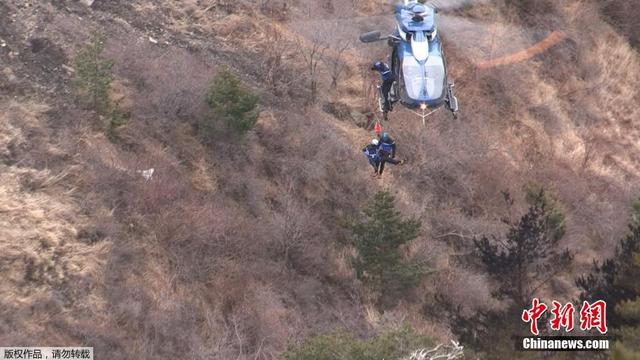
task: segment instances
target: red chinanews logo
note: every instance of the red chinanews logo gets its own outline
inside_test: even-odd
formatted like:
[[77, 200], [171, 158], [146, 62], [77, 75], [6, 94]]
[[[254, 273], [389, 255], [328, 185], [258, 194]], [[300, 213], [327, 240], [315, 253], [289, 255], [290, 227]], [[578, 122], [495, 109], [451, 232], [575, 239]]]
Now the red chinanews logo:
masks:
[[606, 317], [606, 304], [603, 300], [599, 300], [590, 305], [587, 301], [584, 301], [583, 305], [580, 311], [580, 315], [581, 329], [587, 331], [595, 328], [602, 334], [607, 334]]
[[[606, 304], [603, 300], [599, 300], [591, 304], [584, 300], [580, 313], [580, 329], [587, 331], [595, 328], [602, 334], [607, 334], [606, 317]], [[573, 303], [568, 303], [563, 306], [560, 302], [554, 300], [552, 302], [553, 308], [550, 310], [553, 317], [550, 321], [551, 329], [558, 332], [562, 327], [569, 333], [574, 329], [574, 317], [575, 309]], [[538, 324], [539, 318], [547, 311], [548, 307], [537, 298], [533, 298], [531, 309], [524, 309], [521, 319], [525, 322], [530, 323], [530, 330], [533, 335], [539, 335]]]
[[567, 332], [573, 331], [574, 326], [574, 314], [575, 310], [572, 303], [568, 303], [564, 306], [560, 306], [562, 304], [554, 300], [552, 303], [553, 305], [552, 313], [554, 317], [551, 321], [551, 329], [558, 331], [563, 326]]

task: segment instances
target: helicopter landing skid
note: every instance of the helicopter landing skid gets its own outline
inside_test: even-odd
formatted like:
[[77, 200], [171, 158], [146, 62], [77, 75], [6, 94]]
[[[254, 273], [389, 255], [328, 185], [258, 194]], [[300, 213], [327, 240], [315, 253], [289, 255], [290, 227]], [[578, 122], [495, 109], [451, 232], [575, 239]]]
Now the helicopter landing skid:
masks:
[[447, 89], [447, 94], [446, 103], [448, 108], [452, 113], [454, 119], [458, 118], [459, 105], [457, 97], [454, 94], [454, 85], [453, 83], [449, 83]]
[[[377, 84], [378, 96], [378, 108], [379, 112], [383, 114], [383, 118], [385, 121], [388, 120], [388, 114], [390, 110], [385, 109], [385, 102], [381, 86]], [[395, 101], [391, 100], [390, 102], [392, 105]], [[391, 97], [394, 94], [390, 94]]]

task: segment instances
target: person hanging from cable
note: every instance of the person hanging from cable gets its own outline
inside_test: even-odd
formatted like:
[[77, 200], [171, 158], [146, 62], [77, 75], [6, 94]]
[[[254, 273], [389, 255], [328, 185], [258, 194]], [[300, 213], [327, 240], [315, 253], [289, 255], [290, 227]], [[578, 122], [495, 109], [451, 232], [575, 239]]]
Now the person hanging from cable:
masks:
[[378, 148], [378, 152], [380, 159], [380, 164], [378, 170], [378, 175], [381, 176], [384, 170], [385, 163], [390, 163], [394, 165], [399, 165], [403, 164], [406, 160], [399, 160], [395, 159], [396, 153], [396, 143], [390, 136], [387, 132], [383, 132], [379, 142]]
[[382, 109], [385, 116], [389, 112], [393, 110], [392, 103], [389, 95], [393, 84], [395, 81], [395, 76], [387, 64], [381, 61], [376, 61], [373, 65], [371, 69], [373, 71], [378, 71], [380, 74], [382, 83], [380, 87], [381, 93], [383, 100], [384, 104]]
[[381, 159], [379, 153], [379, 139], [372, 139], [370, 144], [366, 145], [362, 150], [367, 158], [370, 164], [374, 169], [373, 177], [379, 176], [378, 175]]

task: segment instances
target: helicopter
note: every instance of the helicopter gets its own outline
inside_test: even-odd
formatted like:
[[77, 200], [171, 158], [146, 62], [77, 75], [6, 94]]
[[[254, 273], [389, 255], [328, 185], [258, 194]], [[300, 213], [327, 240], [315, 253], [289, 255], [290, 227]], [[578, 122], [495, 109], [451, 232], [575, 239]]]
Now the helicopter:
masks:
[[[403, 4], [396, 5], [395, 9], [396, 27], [392, 34], [383, 37], [380, 31], [372, 31], [360, 35], [360, 41], [364, 43], [371, 43], [386, 40], [391, 49], [391, 69], [396, 78], [389, 95], [392, 102], [399, 102], [408, 109], [421, 109], [423, 122], [431, 112], [427, 113], [428, 109], [434, 110], [444, 105], [456, 119], [459, 111], [459, 104], [454, 92], [454, 82], [449, 82], [445, 57], [442, 48], [442, 42], [437, 29], [436, 18], [437, 8], [432, 5], [422, 3], [415, 0], [404, 0]], [[384, 100], [382, 93], [379, 89], [379, 100], [381, 111]], [[386, 119], [387, 113], [383, 111]]]
[[[393, 71], [396, 79], [390, 92], [390, 100], [402, 103], [404, 109], [422, 118], [423, 125], [431, 114], [444, 108], [457, 110], [452, 112], [455, 118], [459, 113], [459, 103], [449, 76], [443, 53], [441, 33], [456, 55], [457, 64], [462, 71], [455, 88], [458, 96], [470, 83], [470, 78], [495, 69], [515, 68], [519, 64], [528, 64], [530, 60], [570, 39], [569, 30], [560, 23], [552, 22], [534, 27], [509, 22], [502, 18], [499, 11], [492, 13], [492, 18], [488, 20], [482, 11], [473, 15], [475, 8], [492, 8], [492, 0], [429, 0], [425, 1], [405, 0], [379, 0], [377, 11], [368, 11], [364, 16], [356, 2], [333, 2], [336, 11], [322, 15], [309, 13], [304, 19], [290, 20], [289, 24], [293, 30], [292, 35], [312, 48], [314, 44], [327, 44], [328, 48], [324, 55], [333, 59], [346, 59], [350, 62], [371, 65], [371, 43], [386, 41], [391, 48], [389, 64]], [[427, 38], [428, 58], [422, 65], [419, 61], [410, 62], [414, 49], [419, 47], [412, 39], [413, 35], [406, 26], [412, 25], [414, 13], [426, 12], [422, 19], [424, 31], [419, 31]], [[425, 82], [428, 98], [413, 97], [411, 92], [407, 91], [409, 87], [420, 89]], [[372, 23], [392, 29], [389, 35], [381, 35], [381, 31], [370, 31]], [[361, 34], [359, 44], [352, 42], [354, 33]], [[376, 96], [382, 113], [384, 102], [382, 96]], [[412, 8], [420, 4], [425, 10]], [[395, 16], [389, 16], [389, 6]]]

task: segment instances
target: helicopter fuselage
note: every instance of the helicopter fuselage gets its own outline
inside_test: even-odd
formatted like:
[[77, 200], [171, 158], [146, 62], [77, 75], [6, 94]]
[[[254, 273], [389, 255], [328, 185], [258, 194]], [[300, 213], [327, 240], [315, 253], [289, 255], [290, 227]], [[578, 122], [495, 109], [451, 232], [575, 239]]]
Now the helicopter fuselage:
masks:
[[392, 48], [392, 69], [396, 77], [395, 90], [396, 98], [405, 106], [409, 108], [436, 108], [447, 102], [448, 88], [446, 64], [442, 48], [441, 40], [436, 28], [435, 19], [435, 11], [429, 7], [425, 7], [427, 10], [419, 21], [409, 16], [410, 13], [400, 6], [396, 11], [397, 27], [390, 39], [389, 44]]

